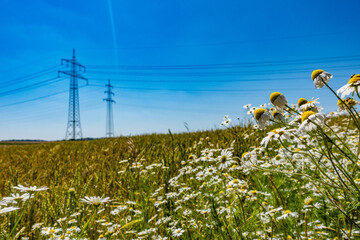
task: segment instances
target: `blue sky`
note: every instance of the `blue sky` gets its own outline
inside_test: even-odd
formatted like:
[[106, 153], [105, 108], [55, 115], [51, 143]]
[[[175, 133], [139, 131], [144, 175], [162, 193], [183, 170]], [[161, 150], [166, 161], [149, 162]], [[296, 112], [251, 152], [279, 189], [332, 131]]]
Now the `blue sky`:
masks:
[[[109, 0], [89, 1], [48, 1], [2, 0], [0, 11], [0, 139], [41, 139], [52, 140], [64, 138], [67, 121], [69, 79], [55, 79], [59, 70], [66, 70], [66, 66], [59, 66], [61, 58], [70, 58], [74, 47], [79, 62], [87, 67], [87, 72], [83, 74], [89, 81], [89, 87], [79, 80], [81, 122], [84, 137], [103, 137], [105, 133], [105, 121], [106, 105], [103, 101], [106, 81], [111, 78], [115, 94], [114, 119], [116, 135], [133, 135], [147, 133], [172, 131], [177, 132], [185, 131], [184, 122], [194, 131], [218, 127], [224, 115], [228, 114], [232, 119], [245, 117], [244, 104], [251, 103], [254, 107], [267, 102], [271, 91], [280, 91], [294, 104], [299, 97], [319, 97], [325, 111], [335, 111], [336, 100], [327, 89], [315, 89], [310, 78], [311, 70], [321, 68], [335, 75], [330, 84], [335, 90], [345, 84], [352, 73], [359, 73], [360, 56], [359, 33], [360, 20], [356, 13], [360, 10], [360, 1], [201, 1], [158, 1], [154, 0], [122, 1]], [[124, 69], [119, 68], [107, 69], [103, 66], [132, 66]], [[31, 75], [50, 68], [47, 74]], [[179, 69], [179, 64], [188, 66]], [[218, 68], [211, 68], [214, 63]]]

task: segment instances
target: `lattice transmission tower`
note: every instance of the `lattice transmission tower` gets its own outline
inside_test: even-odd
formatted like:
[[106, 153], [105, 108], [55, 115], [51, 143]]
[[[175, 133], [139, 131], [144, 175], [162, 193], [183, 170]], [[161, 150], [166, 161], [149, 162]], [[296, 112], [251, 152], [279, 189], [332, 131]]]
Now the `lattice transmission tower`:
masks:
[[114, 137], [114, 126], [113, 115], [113, 111], [112, 104], [115, 103], [116, 103], [112, 98], [113, 95], [114, 97], [114, 93], [112, 91], [113, 86], [110, 84], [110, 80], [108, 80], [108, 84], [104, 85], [107, 87], [107, 90], [103, 92], [107, 94], [107, 98], [103, 99], [104, 102], [105, 100], [107, 104], [106, 123], [106, 132], [105, 130], [106, 137]]
[[85, 67], [76, 61], [75, 53], [75, 49], [73, 49], [73, 55], [71, 59], [61, 59], [61, 63], [66, 62], [68, 67], [70, 64], [70, 71], [58, 71], [59, 76], [61, 73], [70, 76], [69, 104], [68, 115], [68, 119], [65, 137], [65, 139], [71, 140], [82, 139], [82, 132], [80, 120], [79, 96], [78, 89], [78, 79], [84, 79], [88, 84], [88, 80], [80, 74], [81, 71], [85, 72]]

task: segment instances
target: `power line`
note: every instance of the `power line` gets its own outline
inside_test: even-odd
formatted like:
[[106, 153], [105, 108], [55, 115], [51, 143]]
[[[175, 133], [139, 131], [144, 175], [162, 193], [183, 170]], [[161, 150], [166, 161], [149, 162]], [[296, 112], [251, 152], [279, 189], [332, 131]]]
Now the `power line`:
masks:
[[215, 64], [204, 64], [182, 65], [153, 65], [131, 66], [117, 66], [95, 65], [91, 65], [87, 68], [98, 69], [114, 69], [141, 70], [139, 69], [146, 70], [151, 70], [155, 69], [157, 70], [180, 69], [201, 69], [206, 68], [204, 69], [215, 68], [236, 68], [249, 67], [270, 66], [274, 66], [278, 65], [280, 66], [289, 65], [306, 64], [323, 63], [327, 63], [343, 61], [355, 61], [360, 59], [360, 55], [354, 55], [350, 56], [346, 56], [327, 58], [318, 58], [302, 59], [288, 60], [272, 61], [250, 62], [235, 63]]
[[[65, 78], [61, 78], [56, 77], [49, 79], [36, 83], [32, 84], [22, 87], [15, 89], [10, 90], [3, 92], [0, 93], [0, 96], [3, 96], [11, 94], [16, 93], [19, 91], [23, 90], [27, 90], [38, 87], [46, 86], [60, 81], [64, 79]], [[54, 80], [56, 81], [53, 81]]]
[[[234, 79], [208, 80], [209, 79], [203, 80], [197, 80], [193, 79], [189, 80], [182, 79], [184, 80], [153, 80], [133, 79], [112, 79], [112, 81], [117, 82], [129, 82], [138, 83], [136, 82], [152, 83], [156, 82], [163, 83], [195, 83], [193, 82], [202, 83], [208, 83], [212, 82], [216, 83], [229, 82], [248, 82], [279, 81], [284, 81], [295, 80], [299, 81], [302, 80], [307, 81], [310, 79], [301, 79], [298, 77], [290, 77], [286, 78], [265, 78], [245, 79]], [[108, 81], [108, 79], [98, 78], [92, 78], [89, 80], [98, 81]], [[349, 77], [349, 75], [338, 75], [335, 77]]]
[[[113, 75], [136, 76], [198, 76], [196, 77], [205, 76], [212, 76], [235, 75], [246, 75], [251, 74], [255, 75], [264, 74], [286, 74], [293, 73], [308, 72], [314, 69], [313, 66], [312, 68], [284, 69], [261, 70], [246, 71], [216, 72], [118, 72], [96, 71], [88, 71], [89, 74], [102, 74]], [[351, 69], [355, 67], [360, 67], [360, 63], [355, 65], [337, 66], [331, 67], [327, 67], [327, 69], [338, 69], [342, 70]]]
[[50, 97], [61, 94], [67, 92], [67, 90], [59, 92], [56, 93], [43, 96], [39, 97], [26, 100], [17, 102], [4, 105], [0, 105], [0, 108], [8, 107], [10, 106], [26, 103], [42, 99]]
[[[154, 88], [147, 88], [129, 87], [115, 87], [113, 88], [123, 89], [136, 90], [155, 91], [166, 91], [185, 92], [257, 92], [266, 91], [270, 91], [272, 90], [267, 88], [265, 89], [174, 89]], [[273, 90], [282, 91], [291, 91], [295, 90], [296, 91], [301, 90], [305, 90], [314, 89], [309, 87], [310, 88], [295, 88], [279, 89], [275, 89]], [[94, 87], [103, 87], [103, 85], [90, 84], [87, 86]]]
[[18, 83], [18, 82], [30, 80], [38, 77], [43, 76], [47, 74], [51, 71], [55, 69], [57, 69], [62, 66], [61, 65], [57, 65], [57, 66], [50, 67], [41, 71], [35, 73], [22, 77], [17, 78], [12, 80], [0, 83], [0, 86], [7, 87], [5, 86], [14, 85]]

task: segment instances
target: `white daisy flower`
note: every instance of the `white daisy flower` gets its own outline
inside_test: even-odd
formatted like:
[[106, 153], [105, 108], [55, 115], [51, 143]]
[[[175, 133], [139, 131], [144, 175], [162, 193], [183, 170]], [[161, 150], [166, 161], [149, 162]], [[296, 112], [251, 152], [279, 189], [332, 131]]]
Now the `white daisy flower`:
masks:
[[0, 208], [0, 214], [5, 214], [5, 213], [14, 211], [19, 209], [21, 208], [15, 207], [6, 207], [4, 208]]
[[298, 217], [298, 213], [294, 212], [291, 212], [290, 210], [286, 210], [282, 213], [284, 214], [276, 219], [278, 220], [283, 219], [289, 218], [287, 217], [292, 217], [296, 218]]
[[325, 70], [317, 69], [319, 70], [314, 70], [311, 75], [311, 77], [313, 81], [316, 88], [321, 88], [325, 85], [324, 82], [327, 83], [333, 76], [333, 75], [324, 71]]
[[110, 201], [110, 198], [108, 197], [102, 198], [98, 196], [93, 196], [91, 197], [85, 196], [85, 198], [81, 198], [80, 201], [88, 204], [91, 205], [97, 206], [101, 205]]
[[298, 132], [299, 134], [309, 132], [307, 131], [311, 131], [317, 128], [317, 125], [322, 125], [326, 117], [326, 115], [321, 113], [316, 113], [312, 111], [306, 111], [302, 113], [301, 118], [302, 123], [301, 124], [299, 127]]
[[338, 108], [338, 112], [340, 112], [347, 111], [349, 109], [346, 106], [346, 105], [351, 108], [356, 106], [359, 102], [360, 101], [357, 101], [352, 98], [345, 98], [347, 99], [338, 100], [337, 104]]
[[358, 87], [360, 84], [360, 74], [354, 74], [356, 75], [352, 75], [347, 84], [342, 87], [336, 91], [339, 96], [341, 93], [341, 98], [343, 98], [343, 97], [351, 94], [356, 91], [358, 91]]
[[220, 163], [218, 167], [219, 170], [228, 168], [231, 164], [236, 163], [233, 159], [232, 161], [232, 152], [231, 152], [227, 150], [222, 150], [220, 155], [219, 155], [217, 159], [218, 159], [219, 163]]
[[[310, 100], [312, 101], [308, 101], [305, 103], [301, 103], [300, 100], [303, 98], [300, 98], [298, 102], [299, 109], [303, 111], [311, 111], [318, 112], [319, 110], [317, 106], [315, 105], [318, 104], [319, 104], [318, 99], [320, 98], [314, 99]], [[300, 102], [300, 106], [299, 103], [299, 101]]]
[[232, 119], [228, 118], [222, 122], [221, 125], [222, 126], [226, 126], [230, 125], [231, 121], [231, 120]]
[[[30, 195], [29, 193], [25, 193], [21, 195], [18, 193], [14, 194], [10, 194], [12, 195], [9, 197], [5, 197], [2, 199], [6, 202], [10, 202], [17, 201], [17, 202], [21, 201], [25, 202], [26, 201], [30, 198]], [[32, 199], [34, 197], [32, 196], [31, 196]]]
[[37, 186], [33, 186], [27, 187], [20, 185], [16, 186], [12, 188], [22, 191], [20, 192], [35, 192], [47, 190], [49, 189], [48, 187], [44, 186], [38, 188]]
[[280, 112], [276, 110], [273, 110], [272, 115], [275, 121], [281, 122], [284, 121], [284, 115]]
[[247, 109], [251, 107], [251, 104], [247, 104], [242, 107], [245, 109]]
[[287, 103], [287, 99], [286, 98], [282, 93], [278, 92], [273, 92], [272, 94], [271, 92], [270, 99], [271, 103], [274, 105], [277, 110], [282, 111], [286, 108]]
[[260, 130], [261, 129], [264, 129], [267, 123], [271, 118], [272, 116], [270, 112], [265, 109], [261, 108], [259, 108], [254, 111], [254, 116], [257, 121], [258, 121]]
[[182, 235], [184, 235], [182, 234], [186, 231], [184, 229], [178, 228], [174, 230], [173, 231], [172, 233], [174, 237], [178, 237]]

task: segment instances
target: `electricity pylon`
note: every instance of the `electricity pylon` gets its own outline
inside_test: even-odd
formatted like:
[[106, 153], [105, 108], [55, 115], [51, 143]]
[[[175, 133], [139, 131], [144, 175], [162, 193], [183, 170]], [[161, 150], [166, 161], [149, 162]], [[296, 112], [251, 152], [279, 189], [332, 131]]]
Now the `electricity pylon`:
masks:
[[59, 71], [58, 73], [60, 76], [60, 73], [71, 76], [70, 77], [69, 103], [68, 116], [68, 121], [66, 130], [65, 139], [71, 140], [82, 139], [82, 131], [80, 121], [79, 97], [78, 88], [78, 78], [85, 80], [88, 84], [88, 80], [79, 73], [83, 70], [85, 73], [85, 67], [76, 61], [75, 53], [75, 49], [73, 49], [73, 54], [72, 59], [61, 59], [61, 63], [66, 62], [68, 67], [70, 63], [70, 71]]
[[105, 130], [106, 137], [114, 137], [114, 130], [113, 113], [112, 104], [115, 103], [116, 103], [112, 98], [112, 97], [114, 94], [112, 91], [113, 86], [110, 84], [110, 80], [108, 80], [108, 84], [104, 85], [107, 87], [107, 91], [105, 91], [103, 92], [107, 94], [107, 98], [106, 98], [102, 100], [107, 102], [106, 125], [106, 132]]

